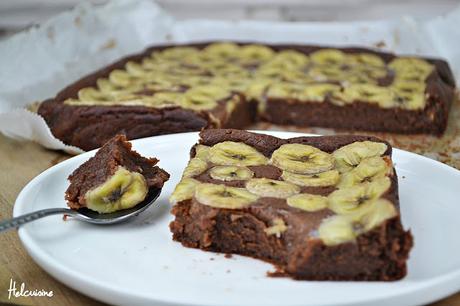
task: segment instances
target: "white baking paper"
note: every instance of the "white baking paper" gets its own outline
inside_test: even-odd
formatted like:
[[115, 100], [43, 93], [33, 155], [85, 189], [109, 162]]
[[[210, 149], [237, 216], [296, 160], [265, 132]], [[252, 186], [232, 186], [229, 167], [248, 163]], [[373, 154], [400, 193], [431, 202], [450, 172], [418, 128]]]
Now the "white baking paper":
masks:
[[338, 46], [355, 45], [381, 49], [403, 54], [414, 54], [441, 57], [448, 60], [457, 78], [460, 79], [460, 8], [443, 17], [437, 17], [431, 20], [418, 20], [408, 17], [398, 20], [359, 22], [310, 22], [283, 22], [192, 20], [180, 21], [173, 18], [153, 1], [143, 0], [128, 1], [112, 1], [103, 6], [93, 6], [87, 3], [78, 6], [71, 11], [60, 14], [40, 26], [18, 34], [0, 43], [0, 132], [10, 137], [33, 140], [48, 148], [62, 150], [72, 153], [80, 153], [80, 149], [66, 145], [54, 137], [41, 117], [25, 109], [25, 105], [52, 97], [61, 89], [79, 78], [128, 54], [140, 51], [150, 45], [175, 42], [190, 42], [216, 40], [230, 40], [281, 43], [321, 44]]

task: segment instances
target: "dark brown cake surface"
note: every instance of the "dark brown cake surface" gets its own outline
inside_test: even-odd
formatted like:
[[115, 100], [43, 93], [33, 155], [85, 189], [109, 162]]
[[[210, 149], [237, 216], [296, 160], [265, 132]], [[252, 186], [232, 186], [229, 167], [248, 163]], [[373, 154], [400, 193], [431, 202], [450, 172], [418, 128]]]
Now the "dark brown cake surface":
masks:
[[440, 135], [445, 130], [451, 103], [454, 98], [455, 82], [448, 65], [443, 60], [415, 57], [398, 57], [392, 54], [361, 48], [332, 48], [315, 46], [218, 43], [203, 43], [186, 45], [153, 47], [140, 54], [127, 57], [68, 86], [53, 98], [42, 103], [38, 111], [45, 119], [54, 135], [66, 143], [88, 150], [98, 147], [118, 133], [124, 133], [130, 139], [156, 135], [199, 130], [203, 128], [243, 128], [259, 120], [286, 125], [329, 127], [333, 128], [404, 133], [426, 133]]
[[406, 262], [412, 245], [412, 235], [403, 229], [400, 218], [397, 177], [391, 161], [391, 148], [389, 144], [375, 137], [359, 136], [302, 137], [285, 139], [238, 130], [210, 129], [201, 132], [200, 142], [192, 148], [190, 161], [180, 182], [171, 197], [175, 219], [170, 225], [174, 240], [181, 242], [184, 246], [219, 252], [246, 255], [273, 263], [278, 269], [278, 273], [298, 279], [319, 280], [398, 280], [407, 274]]
[[[101, 191], [102, 195], [93, 194], [92, 200], [96, 199], [101, 205], [105, 204], [109, 205], [123, 197], [123, 192], [137, 192], [137, 189], [146, 194], [151, 188], [160, 189], [169, 178], [169, 174], [165, 171], [157, 166], [158, 159], [154, 158], [145, 158], [132, 149], [131, 143], [127, 141], [126, 136], [122, 135], [117, 135], [111, 139], [98, 150], [95, 155], [76, 169], [69, 177], [70, 184], [66, 192], [65, 197], [69, 206], [73, 209], [78, 209], [82, 207], [86, 207], [91, 208], [88, 202], [88, 196], [93, 191], [105, 184], [105, 189]], [[112, 181], [108, 187], [107, 185], [110, 179]], [[115, 175], [119, 175], [119, 178], [114, 178]], [[138, 184], [139, 188], [134, 185], [134, 183]]]

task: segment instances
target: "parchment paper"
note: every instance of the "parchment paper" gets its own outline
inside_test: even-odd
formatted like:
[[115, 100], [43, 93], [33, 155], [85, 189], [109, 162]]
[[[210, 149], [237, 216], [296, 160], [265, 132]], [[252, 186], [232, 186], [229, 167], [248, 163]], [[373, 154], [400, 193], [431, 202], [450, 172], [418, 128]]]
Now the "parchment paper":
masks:
[[[175, 42], [191, 42], [211, 40], [230, 40], [284, 43], [320, 44], [337, 46], [356, 45], [391, 51], [401, 54], [415, 54], [445, 58], [451, 66], [457, 79], [460, 79], [460, 7], [446, 16], [425, 20], [416, 20], [408, 16], [399, 20], [324, 23], [318, 22], [268, 22], [254, 21], [176, 20], [151, 0], [123, 1], [119, 0], [98, 7], [84, 2], [71, 11], [60, 14], [40, 26], [18, 34], [0, 43], [0, 132], [10, 137], [33, 140], [48, 148], [60, 150], [76, 154], [82, 150], [64, 144], [53, 136], [43, 119], [24, 107], [53, 96], [61, 89], [75, 80], [128, 54], [140, 51], [150, 45]], [[375, 134], [387, 139], [396, 146], [429, 156], [460, 168], [460, 105], [457, 100], [452, 109], [448, 130], [442, 138], [424, 135], [408, 136], [389, 134]], [[324, 134], [332, 134], [337, 132], [329, 129], [284, 127], [261, 123], [252, 128], [302, 131]]]

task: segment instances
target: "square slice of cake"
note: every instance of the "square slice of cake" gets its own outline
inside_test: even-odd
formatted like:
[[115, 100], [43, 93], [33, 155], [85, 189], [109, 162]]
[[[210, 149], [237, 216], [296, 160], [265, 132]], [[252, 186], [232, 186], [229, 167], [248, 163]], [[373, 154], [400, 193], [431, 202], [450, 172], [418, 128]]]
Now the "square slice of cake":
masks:
[[217, 252], [239, 254], [249, 256], [273, 263], [277, 268], [277, 275], [287, 275], [297, 279], [316, 280], [360, 280], [389, 281], [401, 279], [407, 272], [406, 264], [412, 244], [412, 234], [403, 228], [400, 217], [397, 176], [391, 160], [392, 148], [388, 143], [377, 138], [364, 136], [329, 136], [282, 139], [267, 135], [228, 129], [215, 129], [201, 131], [199, 143], [191, 148], [191, 158], [178, 185], [172, 195], [174, 221], [170, 225], [174, 240], [181, 242], [184, 246]]
[[102, 213], [110, 213], [116, 211], [133, 207], [143, 201], [151, 190], [156, 189], [161, 189], [169, 177], [168, 173], [156, 165], [159, 160], [155, 158], [147, 158], [142, 156], [131, 148], [131, 144], [124, 135], [117, 135], [106, 143], [103, 147], [98, 150], [95, 155], [75, 170], [69, 177], [70, 184], [66, 192], [65, 197], [70, 208], [75, 209], [79, 209], [83, 207]]

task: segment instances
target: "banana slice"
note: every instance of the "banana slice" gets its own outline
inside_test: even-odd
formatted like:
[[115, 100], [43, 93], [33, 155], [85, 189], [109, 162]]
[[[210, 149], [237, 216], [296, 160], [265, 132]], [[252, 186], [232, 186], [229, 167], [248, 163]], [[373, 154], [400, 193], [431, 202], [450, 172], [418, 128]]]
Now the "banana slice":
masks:
[[226, 181], [245, 180], [251, 179], [255, 175], [252, 171], [246, 167], [238, 166], [216, 166], [211, 168], [209, 173], [212, 178], [218, 180]]
[[247, 88], [245, 92], [247, 98], [249, 98], [248, 100], [254, 99], [260, 101], [261, 101], [263, 96], [265, 93], [267, 89], [273, 81], [274, 80], [262, 79], [256, 79], [250, 82], [249, 81]]
[[193, 47], [179, 47], [175, 47], [167, 48], [160, 52], [154, 51], [152, 55], [154, 59], [173, 60], [180, 60], [188, 56], [195, 54], [199, 52], [199, 50]]
[[281, 178], [285, 181], [301, 186], [312, 187], [321, 187], [334, 186], [339, 182], [340, 176], [339, 172], [336, 170], [331, 170], [323, 172], [314, 174], [300, 174], [294, 173], [287, 171], [283, 171]]
[[143, 79], [136, 76], [130, 74], [126, 71], [124, 70], [116, 69], [109, 73], [109, 81], [114, 84], [121, 87], [125, 87], [134, 86], [140, 83], [145, 82]]
[[300, 174], [314, 174], [331, 170], [334, 166], [334, 158], [329, 154], [309, 145], [299, 144], [285, 144], [273, 152], [270, 162], [281, 169], [290, 172]]
[[228, 42], [224, 42], [220, 43], [214, 43], [209, 45], [203, 49], [203, 53], [204, 52], [213, 57], [228, 58], [236, 57], [234, 56], [240, 51], [240, 47], [236, 44]]
[[394, 97], [391, 90], [387, 87], [370, 84], [352, 84], [345, 88], [343, 94], [343, 98], [348, 102], [353, 102], [357, 101], [378, 104], [380, 107], [385, 108], [394, 107]]
[[334, 49], [321, 49], [310, 54], [310, 58], [313, 63], [320, 65], [340, 65], [346, 62], [347, 57], [346, 56], [344, 52]]
[[411, 57], [398, 57], [391, 61], [387, 66], [392, 69], [396, 72], [396, 75], [401, 74], [408, 73], [412, 73], [417, 74], [423, 76], [423, 80], [433, 71], [434, 67], [433, 65], [422, 59]]
[[97, 82], [97, 86], [100, 92], [115, 97], [122, 95], [131, 94], [135, 92], [139, 91], [143, 88], [141, 84], [136, 84], [128, 87], [124, 87], [116, 85], [110, 82], [107, 78], [101, 78], [96, 81]]
[[217, 106], [217, 101], [221, 100], [230, 96], [231, 93], [225, 89], [217, 86], [206, 85], [194, 87], [188, 90], [185, 94], [185, 98], [182, 104], [183, 107], [188, 108], [195, 110], [207, 110], [212, 109]]
[[383, 59], [381, 57], [374, 54], [368, 53], [357, 53], [355, 54], [348, 54], [346, 55], [347, 63], [354, 65], [372, 66], [377, 67], [385, 67], [385, 63]]
[[279, 218], [276, 218], [272, 221], [273, 225], [264, 229], [264, 232], [268, 235], [274, 235], [278, 238], [280, 238], [282, 233], [284, 233], [287, 229], [288, 228], [286, 224], [283, 219]]
[[301, 194], [294, 195], [287, 198], [287, 203], [289, 206], [304, 210], [310, 212], [314, 212], [319, 210], [326, 209], [328, 205], [328, 198], [320, 195], [316, 195], [303, 193]]
[[236, 142], [226, 141], [217, 144], [211, 147], [209, 151], [209, 161], [214, 164], [218, 165], [241, 166], [251, 166], [264, 165], [268, 163], [268, 159], [262, 154], [252, 147], [240, 142]]
[[300, 101], [317, 102], [323, 102], [326, 98], [328, 96], [340, 91], [341, 87], [337, 85], [324, 83], [325, 84], [307, 84], [309, 85], [292, 83], [283, 82], [279, 82], [273, 84], [269, 89], [267, 93], [267, 97], [282, 98], [290, 98], [295, 99]]
[[211, 147], [199, 144], [195, 146], [195, 158], [201, 159], [201, 160], [206, 162], [208, 161], [209, 151], [210, 148]]
[[202, 173], [207, 170], [208, 166], [206, 162], [198, 158], [193, 158], [191, 159], [190, 159], [183, 173], [183, 178], [192, 177], [196, 176]]
[[251, 45], [242, 46], [238, 54], [241, 59], [245, 62], [245, 61], [254, 62], [262, 62], [266, 61], [274, 56], [275, 52], [270, 48], [266, 46], [254, 44], [249, 44]]
[[381, 224], [385, 221], [392, 218], [398, 214], [394, 205], [389, 201], [385, 199], [378, 199], [369, 205], [358, 215], [354, 217], [355, 227], [358, 227], [355, 225], [359, 222], [363, 231], [366, 232], [373, 229]]
[[336, 190], [328, 195], [329, 204], [329, 208], [338, 214], [346, 214], [355, 213], [367, 205], [366, 204], [374, 201], [382, 196], [391, 186], [391, 180], [387, 177], [382, 177], [369, 183], [366, 183]]
[[268, 89], [266, 94], [268, 97], [275, 98], [284, 98], [297, 99], [298, 96], [303, 92], [304, 88], [302, 85], [293, 83], [283, 82], [273, 82], [273, 83]]
[[258, 197], [250, 192], [243, 188], [228, 187], [224, 185], [206, 184], [199, 184], [195, 190], [195, 196], [196, 200], [202, 204], [217, 208], [236, 209], [240, 209], [248, 206], [257, 201]]
[[357, 67], [353, 67], [352, 71], [357, 74], [360, 75], [364, 76], [368, 79], [372, 80], [375, 79], [379, 79], [387, 76], [388, 74], [388, 70], [384, 67], [361, 66], [355, 66]]
[[189, 89], [185, 94], [191, 98], [202, 99], [213, 99], [214, 101], [218, 101], [226, 98], [230, 96], [231, 93], [227, 90], [217, 86], [207, 85], [202, 85], [204, 86], [199, 86]]
[[305, 66], [309, 63], [309, 57], [303, 53], [293, 50], [282, 50], [284, 51], [277, 52], [275, 56], [271, 59], [269, 63], [275, 67], [282, 69], [296, 69], [301, 68]]
[[200, 182], [192, 178], [184, 178], [176, 185], [175, 189], [171, 195], [169, 199], [169, 201], [173, 204], [186, 200], [192, 199], [195, 193], [195, 189], [200, 183]]
[[102, 213], [110, 213], [116, 211], [133, 207], [143, 201], [147, 195], [148, 191], [148, 187], [145, 179], [143, 175], [137, 172], [130, 171], [120, 165], [116, 172], [105, 181], [104, 183], [97, 187], [86, 192], [85, 196], [86, 206], [90, 209]]
[[323, 220], [320, 225], [318, 229], [319, 238], [322, 240], [325, 245], [330, 246], [337, 245], [342, 243], [349, 242], [355, 240], [357, 235], [353, 228], [353, 222], [349, 216], [339, 215], [335, 215], [330, 217]]
[[225, 77], [227, 82], [236, 81], [234, 78], [245, 78], [249, 77], [249, 73], [248, 70], [244, 69], [243, 68], [230, 63], [224, 62], [220, 63], [209, 63], [205, 65], [214, 76], [221, 77]]
[[229, 92], [231, 91], [244, 92], [247, 88], [251, 80], [246, 77], [247, 76], [237, 75], [233, 75], [231, 76], [215, 77], [210, 83], [211, 85], [220, 87], [225, 89]]
[[293, 184], [281, 181], [264, 178], [254, 178], [247, 181], [246, 185], [246, 189], [252, 193], [257, 195], [261, 197], [286, 198], [291, 196], [300, 192], [300, 187]]
[[325, 81], [337, 81], [345, 78], [346, 74], [347, 73], [338, 66], [312, 66], [308, 71], [308, 75], [313, 79], [320, 82]]
[[360, 142], [355, 142], [344, 146], [336, 150], [332, 154], [335, 159], [335, 164], [338, 171], [342, 173], [347, 172], [351, 170], [360, 163], [363, 159], [376, 156], [380, 156], [384, 154], [387, 149], [387, 145], [383, 143], [379, 142], [365, 141]]
[[333, 95], [338, 92], [340, 92], [341, 88], [340, 86], [332, 84], [322, 83], [324, 84], [310, 84], [306, 86], [305, 86], [304, 90], [300, 96], [298, 98], [299, 100], [304, 101], [323, 102], [326, 98], [327, 97]]
[[152, 95], [154, 96], [143, 97], [142, 100], [146, 106], [157, 108], [174, 107], [182, 104], [182, 100], [184, 97], [182, 93], [172, 92], [159, 92]]
[[394, 92], [396, 105], [402, 108], [411, 110], [424, 109], [426, 105], [425, 92], [426, 86], [424, 83], [412, 82], [397, 80], [390, 86]]
[[107, 101], [111, 101], [110, 96], [101, 92], [96, 89], [92, 87], [86, 87], [88, 88], [83, 88], [78, 91], [78, 98], [80, 101], [87, 102], [95, 102], [99, 101], [102, 102]]
[[362, 160], [355, 168], [348, 172], [342, 174], [339, 184], [336, 186], [339, 188], [349, 187], [367, 182], [371, 182], [377, 179], [384, 177], [392, 173], [392, 168], [391, 161], [388, 162], [381, 157], [376, 156]]
[[322, 221], [318, 230], [320, 239], [327, 245], [335, 245], [355, 240], [356, 237], [361, 234], [369, 231], [379, 226], [387, 220], [392, 218], [397, 215], [396, 207], [389, 201], [385, 199], [376, 199], [375, 201], [367, 203], [360, 211], [346, 215], [334, 215]]
[[130, 61], [125, 64], [125, 68], [128, 73], [135, 76], [139, 77], [143, 77], [150, 72], [141, 64], [140, 64], [136, 62]]
[[275, 80], [281, 80], [284, 74], [285, 69], [282, 68], [272, 63], [269, 63], [259, 67], [255, 73], [256, 77], [256, 79], [261, 78], [263, 78]]

